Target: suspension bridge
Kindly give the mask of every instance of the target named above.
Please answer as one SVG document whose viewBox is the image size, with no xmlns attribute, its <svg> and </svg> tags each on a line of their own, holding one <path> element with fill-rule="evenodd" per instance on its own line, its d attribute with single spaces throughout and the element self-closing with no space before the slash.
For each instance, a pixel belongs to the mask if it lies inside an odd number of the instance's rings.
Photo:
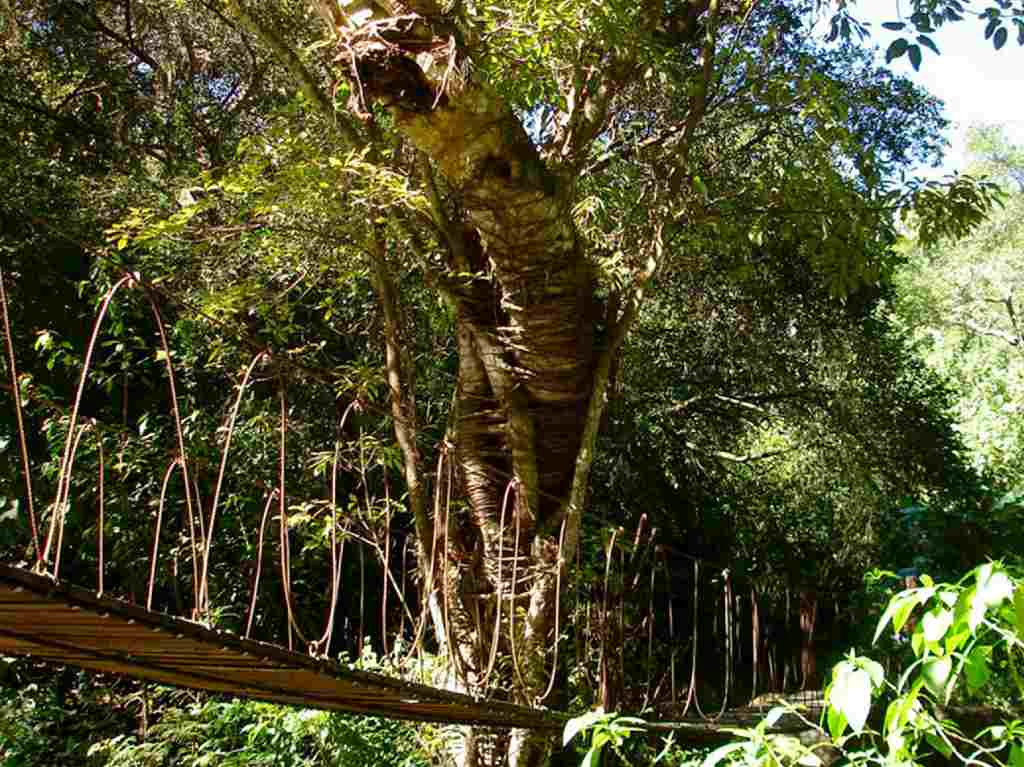
<svg viewBox="0 0 1024 767">
<path fill-rule="evenodd" d="M 286 404 L 281 392 L 279 484 L 267 493 L 257 544 L 259 557 L 252 585 L 244 636 L 214 627 L 210 619 L 209 565 L 220 496 L 236 419 L 248 381 L 266 352 L 259 352 L 247 367 L 228 418 L 216 482 L 209 509 L 204 510 L 190 477 L 172 358 L 162 317 L 151 288 L 136 275 L 124 275 L 105 294 L 91 335 L 68 424 L 54 499 L 45 522 L 34 506 L 30 461 L 4 283 L 0 272 L 0 306 L 25 484 L 26 510 L 34 562 L 0 565 L 0 654 L 20 654 L 101 672 L 114 672 L 162 684 L 300 706 L 425 722 L 558 731 L 569 716 L 537 705 L 523 705 L 507 700 L 507 690 L 491 688 L 475 695 L 359 669 L 328 657 L 340 584 L 340 554 L 343 544 L 332 482 L 330 612 L 323 635 L 311 641 L 302 635 L 292 613 L 291 568 L 285 481 Z M 134 601 L 111 596 L 105 584 L 104 459 L 99 445 L 96 587 L 75 586 L 60 575 L 75 458 L 89 425 L 79 423 L 83 393 L 104 318 L 118 290 L 140 286 L 152 309 L 166 366 L 178 452 L 164 473 L 148 559 L 148 580 L 145 599 Z M 152 609 L 169 479 L 176 470 L 183 478 L 187 522 L 181 530 L 191 554 L 192 611 L 188 617 Z M 274 500 L 278 501 L 279 563 L 287 617 L 288 647 L 250 638 L 259 590 L 265 534 Z M 652 729 L 679 729 L 708 734 L 756 720 L 764 709 L 728 712 L 724 701 L 716 715 L 685 718 L 696 701 L 698 566 L 694 560 L 692 605 L 694 631 L 690 640 L 691 674 L 679 720 L 651 724 Z M 646 622 L 649 675 L 654 637 L 653 600 Z M 608 548 L 604 587 L 607 611 L 608 582 L 615 541 L 614 533 Z M 676 697 L 676 655 L 672 654 L 669 679 L 673 702 Z M 732 599 L 725 579 L 725 618 L 728 625 Z M 414 644 L 419 645 L 427 610 L 422 608 Z M 804 729 L 805 723 L 785 719 L 779 729 Z M 294 651 L 293 632 L 305 643 L 307 652 Z M 392 582 L 405 612 L 413 619 L 402 591 Z M 675 641 L 671 603 L 668 609 L 670 636 Z M 732 642 L 733 627 L 726 625 L 727 637 Z M 656 565 L 651 564 L 652 594 Z M 557 652 L 551 670 L 553 680 L 557 665 Z M 617 618 L 622 632 L 622 604 Z"/>
</svg>

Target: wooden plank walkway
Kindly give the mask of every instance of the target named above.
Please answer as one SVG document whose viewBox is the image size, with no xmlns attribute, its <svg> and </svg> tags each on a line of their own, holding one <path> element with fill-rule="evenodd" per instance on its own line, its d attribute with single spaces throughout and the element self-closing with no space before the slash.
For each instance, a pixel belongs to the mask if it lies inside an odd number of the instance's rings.
<svg viewBox="0 0 1024 767">
<path fill-rule="evenodd" d="M 158 613 L 19 569 L 0 564 L 0 654 L 20 654 L 97 671 L 121 673 L 158 683 L 294 705 L 400 719 L 485 726 L 561 730 L 567 717 L 557 713 L 448 691 L 353 669 L 335 661 L 315 658 Z"/>
</svg>

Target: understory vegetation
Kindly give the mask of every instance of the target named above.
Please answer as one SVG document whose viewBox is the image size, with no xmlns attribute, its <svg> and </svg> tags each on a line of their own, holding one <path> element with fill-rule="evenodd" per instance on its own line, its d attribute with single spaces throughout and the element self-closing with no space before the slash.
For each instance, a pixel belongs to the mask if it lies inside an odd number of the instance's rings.
<svg viewBox="0 0 1024 767">
<path fill-rule="evenodd" d="M 15 658 L 0 658 L 0 765 L 51 765 L 486 765 L 792 763 L 1024 765 L 1020 655 L 1024 626 L 1024 335 L 1017 292 L 1024 269 L 1024 151 L 996 124 L 971 128 L 967 172 L 935 180 L 913 175 L 942 162 L 947 124 L 940 101 L 886 65 L 898 59 L 927 68 L 948 24 L 971 24 L 998 49 L 1024 39 L 1021 3 L 911 0 L 885 26 L 897 39 L 880 52 L 852 2 L 809 0 L 318 2 L 219 0 L 0 0 L 0 560 L 168 614 L 370 671 L 572 716 L 562 742 L 547 733 L 405 723 L 217 696 Z M 683 718 L 708 721 L 754 701 L 768 718 L 711 737 L 644 729 Z M 824 690 L 823 715 L 774 703 Z M 797 720 L 806 740 L 776 731 Z"/>
</svg>

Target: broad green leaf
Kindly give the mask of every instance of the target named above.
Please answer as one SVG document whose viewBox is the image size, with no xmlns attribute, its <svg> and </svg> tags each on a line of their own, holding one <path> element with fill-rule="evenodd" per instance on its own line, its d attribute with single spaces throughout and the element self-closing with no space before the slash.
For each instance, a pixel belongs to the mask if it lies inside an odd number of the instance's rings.
<svg viewBox="0 0 1024 767">
<path fill-rule="evenodd" d="M 944 698 L 950 680 L 952 669 L 952 659 L 947 656 L 926 659 L 922 666 L 921 675 L 927 689 L 938 698 Z"/>
<path fill-rule="evenodd" d="M 563 746 L 567 746 L 580 732 L 593 726 L 600 721 L 609 717 L 602 711 L 592 711 L 571 719 L 566 724 L 563 733 Z"/>
<path fill-rule="evenodd" d="M 919 657 L 924 656 L 926 645 L 923 628 L 922 624 L 918 624 L 915 628 L 911 636 L 911 647 L 915 655 Z"/>
<path fill-rule="evenodd" d="M 839 709 L 829 704 L 827 711 L 827 723 L 830 735 L 836 740 L 842 736 L 848 724 L 846 717 Z"/>
<path fill-rule="evenodd" d="M 953 612 L 948 609 L 936 607 L 926 613 L 922 619 L 922 626 L 924 638 L 926 642 L 937 642 L 944 636 L 953 622 Z"/>
<path fill-rule="evenodd" d="M 978 586 L 972 586 L 961 593 L 955 609 L 955 621 L 965 623 L 972 635 L 983 619 L 986 611 L 986 606 L 983 600 L 978 596 Z"/>
<path fill-rule="evenodd" d="M 829 703 L 840 711 L 846 719 L 854 732 L 859 733 L 863 730 L 870 710 L 872 689 L 870 674 L 862 669 L 855 668 L 839 674 L 837 679 L 830 688 Z"/>
<path fill-rule="evenodd" d="M 922 57 L 921 49 L 919 45 L 910 45 L 907 49 L 907 53 L 910 61 L 915 71 L 919 70 L 921 65 Z"/>
<path fill-rule="evenodd" d="M 1007 599 L 1011 598 L 1013 593 L 1013 585 L 1008 575 L 1001 570 L 990 568 L 985 568 L 979 571 L 977 582 L 978 596 L 986 607 L 997 606 Z"/>
<path fill-rule="evenodd" d="M 1014 744 L 1011 748 L 1009 759 L 1009 767 L 1024 767 L 1024 750 L 1019 744 Z"/>
<path fill-rule="evenodd" d="M 917 602 L 916 596 L 912 593 L 904 592 L 893 596 L 878 623 L 873 640 L 876 642 L 883 632 L 887 624 L 892 623 L 894 633 L 898 633 L 906 621 Z"/>
<path fill-rule="evenodd" d="M 916 40 L 922 45 L 932 50 L 936 54 L 941 54 L 938 48 L 932 39 L 926 35 L 919 35 Z"/>
<path fill-rule="evenodd" d="M 971 637 L 971 630 L 965 617 L 958 616 L 949 630 L 947 631 L 945 641 L 945 650 L 947 655 L 951 655 L 955 651 L 959 649 Z"/>
<path fill-rule="evenodd" d="M 898 38 L 891 43 L 886 52 L 886 63 L 890 63 L 904 54 L 908 48 L 908 43 L 906 39 Z"/>
<path fill-rule="evenodd" d="M 883 727 L 883 733 L 887 735 L 892 732 L 894 732 L 902 727 L 900 720 L 903 698 L 898 698 L 889 703 L 886 710 Z"/>
<path fill-rule="evenodd" d="M 983 687 L 991 677 L 990 661 L 993 647 L 979 645 L 974 648 L 967 657 L 964 667 L 965 674 L 968 687 L 971 691 L 975 691 Z"/>
<path fill-rule="evenodd" d="M 879 688 L 884 684 L 885 672 L 884 667 L 879 663 L 868 658 L 859 658 L 859 665 L 869 674 L 874 688 Z"/>
</svg>

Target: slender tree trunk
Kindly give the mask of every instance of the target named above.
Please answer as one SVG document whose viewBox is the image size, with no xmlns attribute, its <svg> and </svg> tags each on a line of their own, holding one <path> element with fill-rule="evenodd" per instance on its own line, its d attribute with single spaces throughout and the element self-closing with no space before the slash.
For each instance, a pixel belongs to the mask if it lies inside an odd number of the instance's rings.
<svg viewBox="0 0 1024 767">
<path fill-rule="evenodd" d="M 814 638 L 818 607 L 818 598 L 815 592 L 803 589 L 800 593 L 800 615 L 801 647 L 800 651 L 801 665 L 801 689 L 813 688 L 817 683 L 817 671 Z"/>
</svg>

